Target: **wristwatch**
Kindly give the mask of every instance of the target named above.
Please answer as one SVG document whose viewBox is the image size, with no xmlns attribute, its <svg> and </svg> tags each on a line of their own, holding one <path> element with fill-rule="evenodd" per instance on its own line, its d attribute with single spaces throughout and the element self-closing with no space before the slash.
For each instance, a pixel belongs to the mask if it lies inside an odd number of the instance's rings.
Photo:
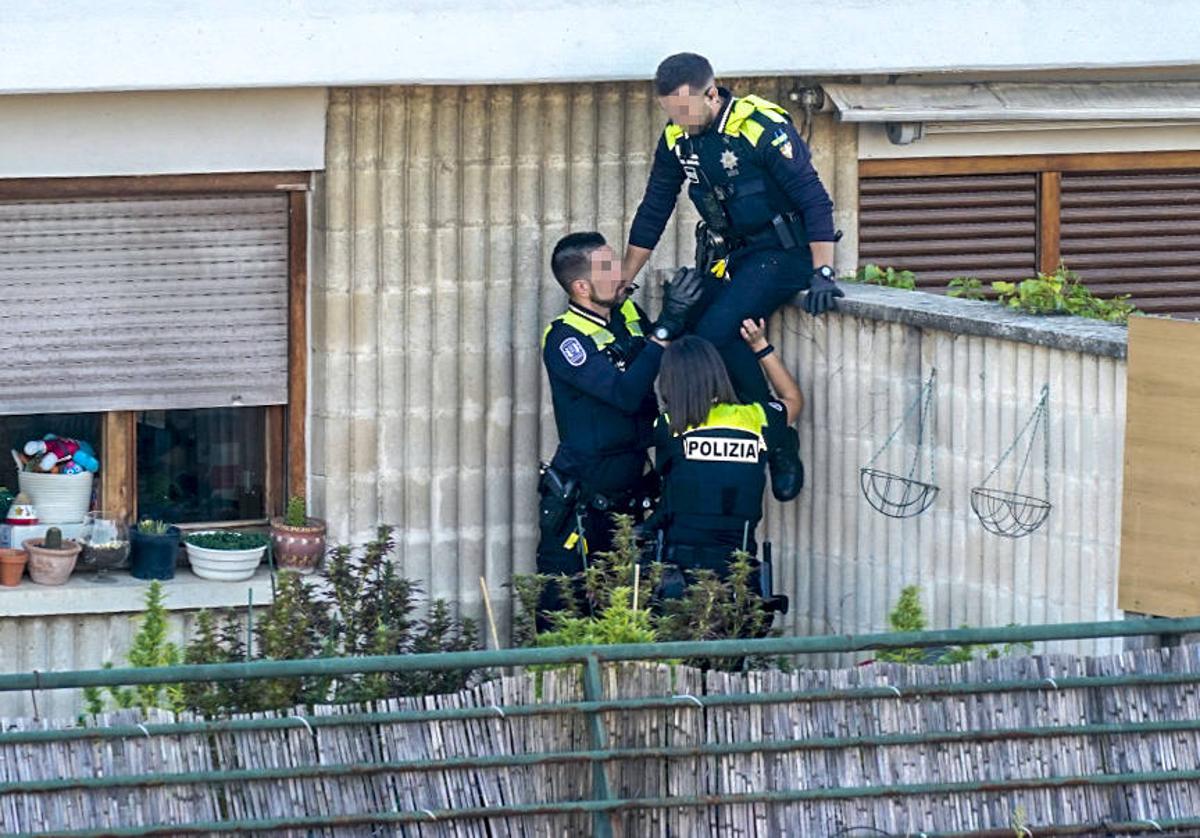
<svg viewBox="0 0 1200 838">
<path fill-rule="evenodd" d="M 664 326 L 658 326 L 653 331 L 653 337 L 661 341 L 668 341 L 670 337 L 670 332 Z"/>
<path fill-rule="evenodd" d="M 829 281 L 833 281 L 835 278 L 835 273 L 832 267 L 828 265 L 822 265 L 813 272 L 818 274 L 823 278 Z"/>
</svg>

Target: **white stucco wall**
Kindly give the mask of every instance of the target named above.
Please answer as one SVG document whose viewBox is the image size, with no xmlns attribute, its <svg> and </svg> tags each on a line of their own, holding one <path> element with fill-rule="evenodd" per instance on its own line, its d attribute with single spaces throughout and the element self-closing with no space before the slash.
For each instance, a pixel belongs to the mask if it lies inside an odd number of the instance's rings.
<svg viewBox="0 0 1200 838">
<path fill-rule="evenodd" d="M 326 95 L 322 88 L 287 89 L 191 91 L 0 96 L 0 178 L 144 175 L 204 172 L 278 171 L 323 169 Z"/>
<path fill-rule="evenodd" d="M 76 0 L 8 5 L 0 19 L 0 93 L 283 86 L 647 79 L 663 55 L 686 49 L 707 53 L 723 75 L 797 74 L 822 76 L 940 71 L 1194 66 L 1200 56 L 1200 7 L 1192 0 L 853 0 L 847 2 L 747 0 L 710 8 L 681 0 L 647 3 L 636 0 L 494 0 L 365 0 L 361 2 L 265 0 L 219 0 L 185 5 L 139 0 L 102 4 Z"/>
</svg>

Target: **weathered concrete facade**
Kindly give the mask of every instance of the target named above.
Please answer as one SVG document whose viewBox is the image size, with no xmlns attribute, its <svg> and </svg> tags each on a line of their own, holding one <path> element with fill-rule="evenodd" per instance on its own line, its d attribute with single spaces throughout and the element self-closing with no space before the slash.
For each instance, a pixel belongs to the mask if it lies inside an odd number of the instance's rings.
<svg viewBox="0 0 1200 838">
<path fill-rule="evenodd" d="M 507 602 L 501 584 L 534 566 L 537 458 L 553 452 L 553 426 L 538 347 L 545 324 L 565 307 L 563 295 L 549 271 L 549 254 L 558 238 L 570 230 L 598 229 L 619 247 L 642 195 L 655 142 L 664 122 L 647 83 L 598 85 L 448 88 L 380 88 L 331 91 L 325 173 L 316 183 L 311 281 L 312 339 L 311 492 L 337 537 L 361 539 L 383 520 L 404 525 L 401 547 L 408 573 L 427 582 L 431 592 L 478 612 L 481 576 L 485 576 L 496 600 Z M 839 208 L 838 222 L 847 231 L 838 263 L 849 268 L 854 262 L 855 130 L 822 117 L 812 131 L 818 164 Z M 668 230 L 643 278 L 643 293 L 659 287 L 658 273 L 692 261 L 694 216 L 689 205 Z M 786 80 L 734 81 L 736 88 L 785 101 Z"/>
<path fill-rule="evenodd" d="M 311 491 L 336 537 L 362 539 L 380 521 L 399 523 L 406 571 L 440 595 L 479 615 L 479 577 L 486 577 L 503 626 L 509 617 L 505 582 L 533 568 L 536 466 L 555 444 L 538 348 L 544 323 L 562 308 L 562 294 L 548 272 L 549 251 L 568 230 L 598 229 L 620 244 L 644 188 L 652 147 L 663 121 L 645 83 L 559 86 L 353 89 L 331 91 L 325 174 L 318 179 L 314 215 Z M 903 584 L 921 584 L 934 625 L 1027 623 L 1114 617 L 1124 400 L 1123 332 L 1097 343 L 1063 341 L 1039 324 L 971 330 L 964 323 L 996 313 L 990 306 L 890 315 L 905 295 L 884 294 L 885 300 L 816 322 L 792 308 L 778 317 L 772 333 L 810 400 L 801 428 L 810 486 L 799 503 L 767 513 L 782 587 L 792 598 L 791 626 L 801 633 L 879 629 Z M 969 490 L 984 478 L 1029 415 L 1043 382 L 1051 387 L 1051 519 L 1035 536 L 1013 541 L 985 534 L 969 510 Z M 936 466 L 942 490 L 936 506 L 920 518 L 894 522 L 871 510 L 858 491 L 858 470 L 893 429 L 932 368 L 938 368 Z M 839 271 L 855 265 L 857 173 L 856 130 L 821 116 L 813 127 L 813 151 L 847 235 L 838 246 Z M 684 206 L 643 280 L 652 310 L 661 272 L 691 260 L 691 209 Z M 735 87 L 786 102 L 785 81 L 760 79 L 734 82 Z"/>
</svg>

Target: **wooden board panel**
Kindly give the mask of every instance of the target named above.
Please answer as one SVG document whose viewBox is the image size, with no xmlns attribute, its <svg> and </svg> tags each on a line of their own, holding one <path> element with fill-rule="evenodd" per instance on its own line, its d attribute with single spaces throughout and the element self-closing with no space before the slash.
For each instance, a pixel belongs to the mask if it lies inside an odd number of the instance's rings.
<svg viewBox="0 0 1200 838">
<path fill-rule="evenodd" d="M 1200 616 L 1200 323 L 1137 316 L 1130 321 L 1121 552 L 1118 604 L 1122 609 L 1163 616 Z"/>
<path fill-rule="evenodd" d="M 131 411 L 114 411 L 103 414 L 102 425 L 100 488 L 100 509 L 116 514 L 128 523 L 135 523 L 137 515 L 136 468 L 136 413 Z"/>
</svg>

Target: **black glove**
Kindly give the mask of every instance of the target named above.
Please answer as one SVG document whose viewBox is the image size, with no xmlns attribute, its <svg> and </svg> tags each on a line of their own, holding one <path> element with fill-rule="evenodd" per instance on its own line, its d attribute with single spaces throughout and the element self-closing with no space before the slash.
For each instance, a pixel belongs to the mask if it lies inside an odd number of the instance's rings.
<svg viewBox="0 0 1200 838">
<path fill-rule="evenodd" d="M 678 336 L 684 330 L 690 310 L 703 299 L 705 288 L 705 275 L 693 268 L 680 268 L 670 281 L 664 283 L 663 303 L 658 320 L 653 325 L 653 334 L 661 339 L 668 340 Z"/>
<path fill-rule="evenodd" d="M 844 297 L 844 293 L 833 280 L 827 278 L 820 273 L 814 271 L 810 285 L 802 304 L 802 308 L 811 315 L 816 316 L 831 311 L 837 310 L 836 298 Z"/>
<path fill-rule="evenodd" d="M 785 431 L 783 441 L 779 446 L 768 451 L 768 463 L 770 471 L 772 493 L 776 500 L 783 502 L 792 500 L 800 493 L 804 483 L 804 469 L 799 453 L 799 442 L 797 428 L 789 426 Z"/>
</svg>

